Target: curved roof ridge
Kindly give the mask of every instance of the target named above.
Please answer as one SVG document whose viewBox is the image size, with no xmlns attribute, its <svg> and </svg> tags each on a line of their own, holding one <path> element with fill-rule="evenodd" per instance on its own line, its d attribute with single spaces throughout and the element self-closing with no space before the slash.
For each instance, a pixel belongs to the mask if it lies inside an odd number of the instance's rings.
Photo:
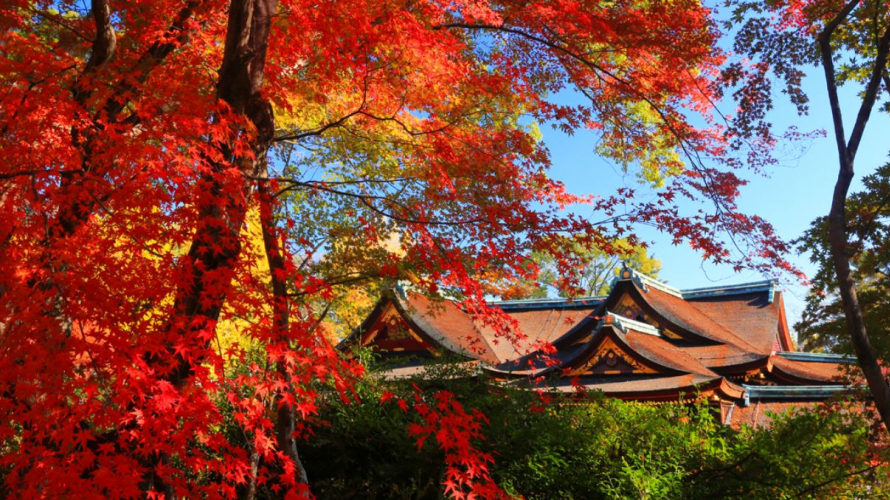
<svg viewBox="0 0 890 500">
<path fill-rule="evenodd" d="M 576 367 L 582 366 L 593 358 L 601 345 L 608 338 L 615 340 L 621 349 L 626 350 L 628 354 L 643 360 L 651 367 L 671 373 L 705 375 L 711 377 L 720 376 L 678 347 L 672 345 L 659 336 L 641 332 L 629 327 L 626 331 L 617 325 L 607 321 L 605 317 L 598 325 L 593 337 L 580 349 L 574 352 L 570 359 L 565 359 L 559 369 L 564 369 L 569 365 Z"/>
<path fill-rule="evenodd" d="M 584 308 L 595 307 L 609 296 L 586 296 L 584 297 L 560 298 L 526 299 L 487 301 L 486 304 L 491 307 L 498 307 L 505 310 L 517 310 L 543 308 L 548 309 L 577 308 Z"/>
<path fill-rule="evenodd" d="M 692 303 L 680 298 L 683 303 L 690 305 L 690 310 L 699 318 L 688 328 L 694 332 L 699 332 L 711 338 L 716 341 L 724 344 L 728 343 L 752 352 L 759 352 L 756 348 L 746 340 L 740 337 L 715 320 L 709 315 L 699 309 Z M 711 332 L 718 334 L 720 338 L 716 338 Z M 709 330 L 706 332 L 701 331 L 705 328 Z"/>
<path fill-rule="evenodd" d="M 612 290 L 620 281 L 631 281 L 638 285 L 641 290 L 647 292 L 650 287 L 657 289 L 682 299 L 682 291 L 654 278 L 625 265 L 617 277 L 612 280 Z"/>
<path fill-rule="evenodd" d="M 773 301 L 779 280 L 774 279 L 762 280 L 744 283 L 680 289 L 669 285 L 665 282 L 627 266 L 626 265 L 612 283 L 613 287 L 619 281 L 633 281 L 645 292 L 650 287 L 686 300 L 723 295 L 763 292 L 770 292 L 769 303 Z"/>
<path fill-rule="evenodd" d="M 849 365 L 845 363 L 831 362 L 810 362 L 786 358 L 785 356 L 770 356 L 770 372 L 780 378 L 788 379 L 792 382 L 799 384 L 826 382 L 841 380 L 848 369 L 853 368 L 855 369 L 855 365 Z"/>
<path fill-rule="evenodd" d="M 687 300 L 699 298 L 729 295 L 765 292 L 769 292 L 768 304 L 774 301 L 778 283 L 778 280 L 771 279 L 732 285 L 701 287 L 689 289 L 685 289 L 681 291 L 682 297 Z"/>
<path fill-rule="evenodd" d="M 778 351 L 776 355 L 793 361 L 797 361 L 821 363 L 834 363 L 853 364 L 857 363 L 855 356 L 844 354 L 797 351 Z"/>
</svg>

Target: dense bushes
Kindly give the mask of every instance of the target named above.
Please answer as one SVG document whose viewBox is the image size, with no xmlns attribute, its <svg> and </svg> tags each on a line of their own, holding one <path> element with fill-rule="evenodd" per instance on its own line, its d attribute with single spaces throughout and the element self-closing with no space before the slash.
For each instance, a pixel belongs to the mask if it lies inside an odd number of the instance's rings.
<svg viewBox="0 0 890 500">
<path fill-rule="evenodd" d="M 486 440 L 475 445 L 493 454 L 492 477 L 509 493 L 531 499 L 641 498 L 874 498 L 887 496 L 886 468 L 879 460 L 868 420 L 858 412 L 844 411 L 840 402 L 836 408 L 778 416 L 770 429 L 735 431 L 719 424 L 705 404 L 644 405 L 588 395 L 580 403 L 576 396 L 545 398 L 531 391 L 497 385 L 480 377 L 463 376 L 440 366 L 432 376 L 396 382 L 370 378 L 359 386 L 356 402 L 329 401 L 312 427 L 315 436 L 300 448 L 313 490 L 319 498 L 437 498 L 442 495 L 443 457 L 436 444 L 427 443 L 420 447 L 405 429 L 419 417 L 409 408 L 406 412 L 397 404 L 379 402 L 384 389 L 409 402 L 420 390 L 424 396 L 442 389 L 453 393 L 465 406 L 480 409 L 490 421 L 484 430 Z"/>
</svg>

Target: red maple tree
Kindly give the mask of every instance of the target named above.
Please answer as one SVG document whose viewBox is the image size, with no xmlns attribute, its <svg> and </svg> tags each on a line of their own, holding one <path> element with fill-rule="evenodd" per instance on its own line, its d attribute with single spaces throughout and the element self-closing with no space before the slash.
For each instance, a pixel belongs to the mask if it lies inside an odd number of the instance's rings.
<svg viewBox="0 0 890 500">
<path fill-rule="evenodd" d="M 340 359 L 320 332 L 318 303 L 331 297 L 333 288 L 367 276 L 396 278 L 410 272 L 430 294 L 442 288 L 461 293 L 467 308 L 511 336 L 510 326 L 485 305 L 486 275 L 506 284 L 534 273 L 526 258 L 535 249 L 561 255 L 560 266 L 574 265 L 561 246 L 584 244 L 610 251 L 617 237 L 634 243 L 633 224 L 652 224 L 717 261 L 768 268 L 789 268 L 780 255 L 786 249 L 765 221 L 736 212 L 740 164 L 728 159 L 735 144 L 710 113 L 717 90 L 713 81 L 723 60 L 710 11 L 695 0 L 639 3 L 574 0 L 495 2 L 481 0 L 421 1 L 183 0 L 92 1 L 88 9 L 73 1 L 11 0 L 0 6 L 0 146 L 5 155 L 0 170 L 0 466 L 7 491 L 24 497 L 251 496 L 260 485 L 287 497 L 309 492 L 297 450 L 301 421 L 314 413 L 321 383 L 345 397 L 362 367 Z M 627 188 L 595 198 L 573 195 L 546 174 L 550 158 L 532 123 L 550 123 L 568 132 L 584 128 L 599 131 L 601 153 L 619 158 L 645 181 L 664 186 L 643 198 Z M 443 394 L 418 397 L 413 406 L 426 424 L 409 430 L 423 439 L 434 434 L 449 459 L 446 487 L 451 495 L 499 496 L 485 470 L 490 457 L 475 452 L 482 417 Z M 404 251 L 340 276 L 319 275 L 312 264 L 379 241 L 396 231 Z M 262 352 L 220 342 L 220 324 L 238 319 L 239 334 Z M 591 203 L 606 219 L 598 224 L 564 211 L 572 203 Z M 555 96 L 566 88 L 584 95 L 583 105 L 563 106 Z M 229 439 L 221 430 L 230 414 L 248 442 Z M 706 202 L 700 210 L 682 211 L 677 198 Z M 728 242 L 754 249 L 731 257 Z M 762 138 L 753 151 L 769 147 L 771 139 Z"/>
</svg>

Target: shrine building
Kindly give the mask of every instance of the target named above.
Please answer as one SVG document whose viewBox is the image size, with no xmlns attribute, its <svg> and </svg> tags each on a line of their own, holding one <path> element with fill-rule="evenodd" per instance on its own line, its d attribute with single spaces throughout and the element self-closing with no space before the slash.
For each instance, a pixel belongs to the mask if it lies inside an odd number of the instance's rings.
<svg viewBox="0 0 890 500">
<path fill-rule="evenodd" d="M 433 300 L 415 292 L 398 288 L 382 297 L 360 328 L 341 343 L 341 350 L 359 344 L 395 362 L 387 376 L 397 378 L 423 373 L 423 360 L 449 352 L 477 371 L 484 371 L 500 383 L 527 384 L 544 379 L 549 390 L 567 392 L 599 390 L 611 397 L 652 403 L 706 398 L 724 424 L 734 426 L 768 424 L 768 412 L 781 413 L 795 405 L 811 405 L 847 390 L 841 381 L 845 369 L 854 366 L 854 359 L 839 355 L 796 351 L 786 319 L 782 295 L 773 280 L 738 285 L 680 290 L 630 269 L 623 269 L 607 296 L 570 299 L 522 300 L 491 302 L 515 322 L 525 339 L 512 342 L 450 300 Z M 552 347 L 546 355 L 540 347 L 549 343 Z"/>
</svg>

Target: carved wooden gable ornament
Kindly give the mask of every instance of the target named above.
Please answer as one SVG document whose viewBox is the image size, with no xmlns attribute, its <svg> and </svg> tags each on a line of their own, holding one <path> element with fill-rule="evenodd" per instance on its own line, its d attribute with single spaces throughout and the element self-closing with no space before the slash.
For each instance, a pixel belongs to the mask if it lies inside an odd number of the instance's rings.
<svg viewBox="0 0 890 500">
<path fill-rule="evenodd" d="M 617 343 L 610 336 L 605 336 L 587 361 L 578 368 L 570 372 L 569 376 L 600 375 L 657 374 L 657 371 L 641 363 L 632 354 Z"/>
<path fill-rule="evenodd" d="M 420 351 L 435 352 L 437 347 L 416 333 L 393 304 L 388 304 L 377 320 L 371 325 L 363 336 L 361 344 L 364 347 L 370 347 L 377 351 L 415 353 Z"/>
</svg>

